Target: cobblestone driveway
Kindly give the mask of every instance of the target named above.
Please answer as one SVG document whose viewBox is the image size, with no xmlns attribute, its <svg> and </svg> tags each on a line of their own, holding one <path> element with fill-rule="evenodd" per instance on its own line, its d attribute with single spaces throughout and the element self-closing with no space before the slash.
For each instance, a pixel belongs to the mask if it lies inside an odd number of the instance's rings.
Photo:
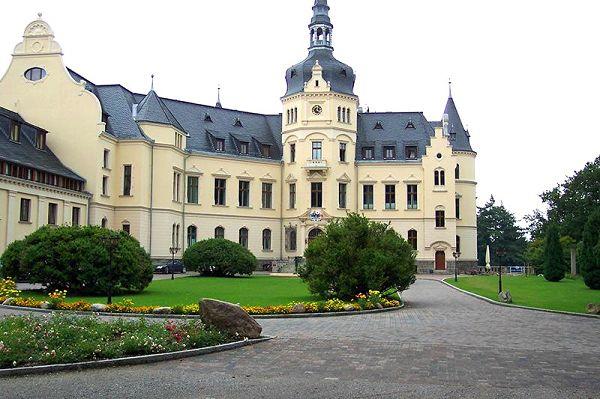
<svg viewBox="0 0 600 399">
<path fill-rule="evenodd" d="M 138 398 L 434 398 L 600 398 L 600 320 L 500 307 L 464 295 L 437 282 L 420 280 L 405 295 L 408 305 L 404 310 L 376 315 L 307 319 L 261 320 L 267 334 L 277 335 L 279 339 L 235 351 L 176 361 L 140 366 L 18 378 L 0 379 L 0 397 L 5 398 Z"/>
</svg>

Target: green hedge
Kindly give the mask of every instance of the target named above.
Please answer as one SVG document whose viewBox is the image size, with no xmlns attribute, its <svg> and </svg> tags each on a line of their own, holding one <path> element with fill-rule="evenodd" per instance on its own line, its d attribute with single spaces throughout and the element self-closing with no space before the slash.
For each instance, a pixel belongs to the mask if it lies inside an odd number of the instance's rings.
<svg viewBox="0 0 600 399">
<path fill-rule="evenodd" d="M 196 243 L 186 250 L 183 257 L 183 261 L 186 268 L 191 271 L 196 271 L 204 276 L 227 277 L 232 277 L 236 275 L 251 275 L 256 267 L 257 261 L 254 255 L 248 250 L 239 244 L 223 239 L 208 239 Z"/>
</svg>

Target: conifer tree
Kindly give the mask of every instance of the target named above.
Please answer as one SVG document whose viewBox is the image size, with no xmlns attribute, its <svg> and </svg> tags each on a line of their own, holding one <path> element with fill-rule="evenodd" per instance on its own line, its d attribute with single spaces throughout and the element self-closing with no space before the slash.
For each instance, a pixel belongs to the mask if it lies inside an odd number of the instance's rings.
<svg viewBox="0 0 600 399">
<path fill-rule="evenodd" d="M 564 278 L 565 272 L 563 255 L 558 228 L 556 224 L 553 223 L 549 225 L 546 236 L 546 245 L 544 257 L 544 276 L 547 281 L 558 282 Z"/>
<path fill-rule="evenodd" d="M 600 209 L 598 209 L 590 215 L 585 225 L 583 233 L 583 244 L 581 256 L 581 271 L 586 285 L 590 288 L 595 290 L 600 289 Z"/>
</svg>

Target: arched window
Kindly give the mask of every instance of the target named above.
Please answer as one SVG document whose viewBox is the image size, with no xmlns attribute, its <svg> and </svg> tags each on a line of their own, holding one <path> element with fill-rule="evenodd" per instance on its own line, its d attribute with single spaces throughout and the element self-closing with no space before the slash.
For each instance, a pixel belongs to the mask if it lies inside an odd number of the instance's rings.
<svg viewBox="0 0 600 399">
<path fill-rule="evenodd" d="M 457 164 L 455 170 L 455 179 L 460 179 L 460 166 L 461 165 Z"/>
<path fill-rule="evenodd" d="M 324 33 L 322 28 L 318 28 L 317 31 L 317 40 L 321 41 L 323 39 L 323 35 Z"/>
<path fill-rule="evenodd" d="M 461 243 L 460 236 L 456 235 L 456 252 L 459 253 L 461 252 Z"/>
<path fill-rule="evenodd" d="M 176 246 L 175 238 L 175 234 L 176 224 L 173 224 L 172 227 L 172 233 L 171 242 L 171 246 L 174 247 Z"/>
<path fill-rule="evenodd" d="M 264 229 L 262 235 L 262 239 L 263 251 L 270 251 L 271 249 L 271 230 L 267 229 Z"/>
<path fill-rule="evenodd" d="M 408 241 L 411 245 L 413 249 L 413 250 L 417 250 L 418 246 L 417 247 L 418 243 L 417 237 L 418 239 L 417 231 L 413 229 L 412 229 L 408 231 Z"/>
<path fill-rule="evenodd" d="M 107 228 L 108 224 L 108 221 L 106 217 L 104 217 L 101 221 L 101 227 L 103 228 Z"/>
<path fill-rule="evenodd" d="M 192 225 L 188 227 L 187 232 L 187 244 L 188 248 L 194 245 L 197 241 L 197 227 Z"/>
<path fill-rule="evenodd" d="M 440 184 L 441 186 L 445 186 L 445 172 L 446 171 L 442 170 L 440 172 Z"/>
<path fill-rule="evenodd" d="M 178 249 L 179 248 L 180 238 L 180 226 L 178 223 L 176 226 L 176 236 L 175 245 Z"/>
<path fill-rule="evenodd" d="M 296 251 L 297 249 L 297 233 L 295 228 L 293 229 L 291 229 L 289 235 L 289 250 L 292 251 Z"/>
<path fill-rule="evenodd" d="M 338 122 L 341 122 L 341 107 L 338 107 L 337 112 Z"/>
<path fill-rule="evenodd" d="M 350 109 L 349 107 L 346 111 L 346 123 L 351 123 L 350 113 Z"/>
<path fill-rule="evenodd" d="M 434 185 L 437 186 L 445 186 L 445 171 L 443 170 L 435 170 L 434 173 Z"/>
<path fill-rule="evenodd" d="M 247 249 L 248 247 L 248 237 L 249 233 L 247 228 L 244 227 L 239 230 L 239 244 L 245 248 Z"/>
<path fill-rule="evenodd" d="M 322 234 L 322 230 L 318 228 L 315 228 L 310 231 L 308 235 L 308 241 L 309 243 L 313 240 L 315 239 Z"/>
<path fill-rule="evenodd" d="M 288 108 L 287 113 L 287 124 L 290 124 L 291 122 L 290 114 L 290 110 Z"/>
<path fill-rule="evenodd" d="M 214 235 L 216 239 L 224 239 L 225 237 L 225 231 L 223 227 L 219 226 L 215 228 Z"/>
</svg>

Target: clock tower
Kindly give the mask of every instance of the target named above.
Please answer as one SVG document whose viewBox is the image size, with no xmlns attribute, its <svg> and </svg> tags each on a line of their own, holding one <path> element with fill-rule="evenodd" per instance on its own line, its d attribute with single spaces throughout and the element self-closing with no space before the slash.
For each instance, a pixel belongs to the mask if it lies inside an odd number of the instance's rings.
<svg viewBox="0 0 600 399">
<path fill-rule="evenodd" d="M 355 159 L 357 132 L 357 112 L 359 100 L 353 91 L 356 77 L 352 68 L 333 57 L 333 27 L 329 15 L 329 7 L 326 0 L 316 0 L 313 9 L 313 16 L 309 25 L 309 53 L 304 60 L 288 69 L 286 73 L 287 91 L 283 98 L 282 139 L 284 156 L 283 221 L 287 244 L 285 250 L 291 256 L 296 253 L 302 254 L 309 240 L 319 234 L 331 218 L 345 216 L 347 212 L 357 209 L 356 174 Z M 295 240 L 298 248 L 289 248 Z"/>
</svg>

